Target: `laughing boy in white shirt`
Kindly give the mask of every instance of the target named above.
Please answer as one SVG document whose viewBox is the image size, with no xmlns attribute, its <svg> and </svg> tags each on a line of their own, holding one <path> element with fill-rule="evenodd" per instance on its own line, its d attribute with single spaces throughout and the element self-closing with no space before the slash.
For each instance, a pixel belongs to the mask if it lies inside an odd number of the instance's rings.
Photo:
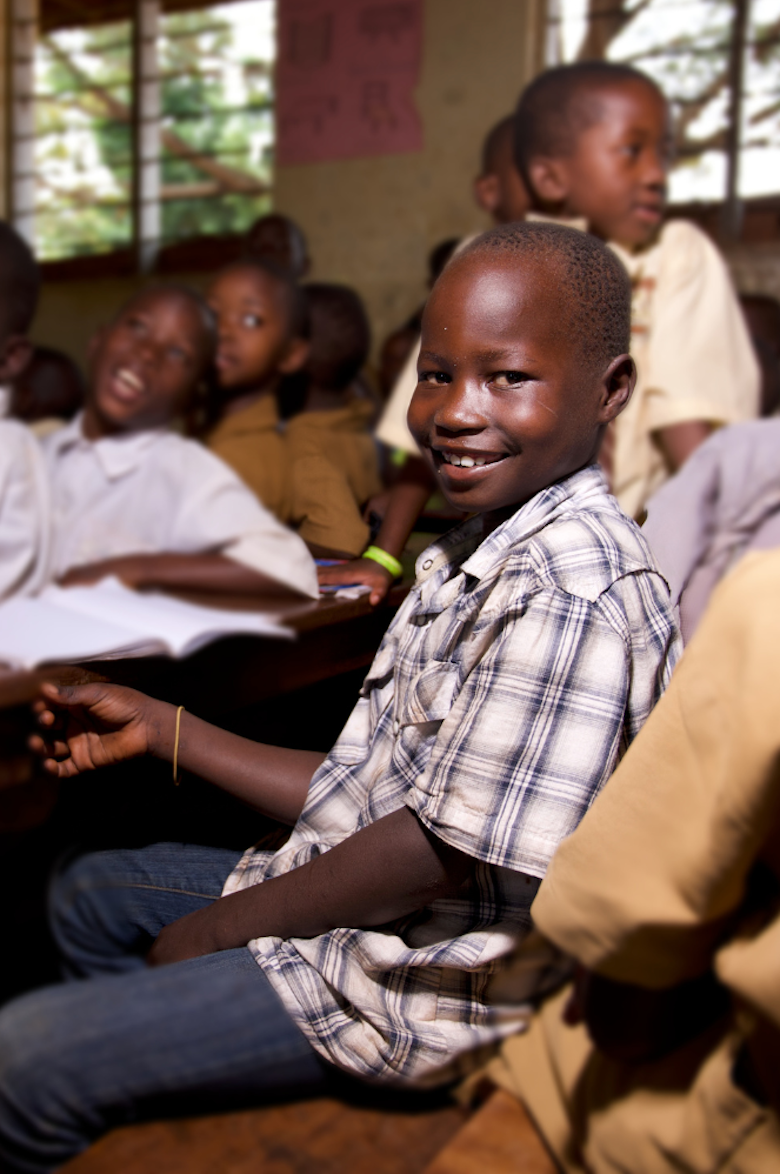
<svg viewBox="0 0 780 1174">
<path fill-rule="evenodd" d="M 279 595 L 288 592 L 317 597 L 315 566 L 303 542 L 265 510 L 232 470 L 202 446 L 170 431 L 170 424 L 183 410 L 214 359 L 217 331 L 210 311 L 196 293 L 176 287 L 162 287 L 142 292 L 132 299 L 94 342 L 86 408 L 70 425 L 45 439 L 43 446 L 50 477 L 54 525 L 49 576 L 65 585 L 93 582 L 112 573 L 131 586 Z"/>
</svg>

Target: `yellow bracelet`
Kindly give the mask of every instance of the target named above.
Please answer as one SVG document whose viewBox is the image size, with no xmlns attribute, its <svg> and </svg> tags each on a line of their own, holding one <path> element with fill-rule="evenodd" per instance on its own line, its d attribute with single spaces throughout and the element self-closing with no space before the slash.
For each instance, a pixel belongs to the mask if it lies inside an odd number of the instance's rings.
<svg viewBox="0 0 780 1174">
<path fill-rule="evenodd" d="M 374 545 L 370 545 L 363 553 L 361 557 L 374 561 L 380 565 L 389 572 L 394 579 L 400 578 L 403 571 L 402 563 L 397 559 L 386 551 Z"/>
<path fill-rule="evenodd" d="M 181 715 L 185 708 L 184 706 L 178 706 L 176 713 L 175 738 L 173 756 L 173 781 L 177 787 L 180 783 L 180 779 L 178 771 L 178 758 L 180 735 L 180 729 Z"/>
</svg>

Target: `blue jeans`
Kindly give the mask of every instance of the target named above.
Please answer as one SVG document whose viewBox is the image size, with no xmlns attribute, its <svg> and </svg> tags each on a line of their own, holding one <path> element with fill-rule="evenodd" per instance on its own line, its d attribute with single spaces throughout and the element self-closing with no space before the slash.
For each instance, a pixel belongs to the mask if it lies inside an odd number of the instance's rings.
<svg viewBox="0 0 780 1174">
<path fill-rule="evenodd" d="M 36 991 L 9 1003 L 0 1013 L 0 1157 L 13 1171 L 53 1171 L 111 1127 L 146 1118 L 231 1108 L 324 1091 L 336 1080 L 335 1070 L 321 1060 L 288 1015 L 272 986 L 245 947 L 155 969 L 145 967 L 144 954 L 162 926 L 215 900 L 240 856 L 233 851 L 164 843 L 140 850 L 97 853 L 77 859 L 53 881 L 50 918 L 69 982 Z"/>
</svg>

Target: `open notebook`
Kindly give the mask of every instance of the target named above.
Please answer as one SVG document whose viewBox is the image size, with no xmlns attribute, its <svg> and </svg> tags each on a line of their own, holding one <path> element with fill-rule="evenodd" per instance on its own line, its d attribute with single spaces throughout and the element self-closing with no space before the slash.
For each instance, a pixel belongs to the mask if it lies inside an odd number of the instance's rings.
<svg viewBox="0 0 780 1174">
<path fill-rule="evenodd" d="M 226 635 L 239 634 L 292 638 L 295 633 L 267 615 L 198 606 L 158 593 L 138 593 L 123 586 L 116 578 L 110 577 L 93 586 L 63 589 L 51 585 L 35 598 L 14 598 L 0 605 L 0 662 L 15 668 L 33 668 L 44 663 L 64 663 L 154 655 L 187 656 L 206 644 Z"/>
</svg>

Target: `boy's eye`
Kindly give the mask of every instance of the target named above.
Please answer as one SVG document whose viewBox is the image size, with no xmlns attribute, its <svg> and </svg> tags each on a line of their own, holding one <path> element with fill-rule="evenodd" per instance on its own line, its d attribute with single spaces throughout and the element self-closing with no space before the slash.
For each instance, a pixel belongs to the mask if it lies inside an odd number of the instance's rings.
<svg viewBox="0 0 780 1174">
<path fill-rule="evenodd" d="M 505 388 L 517 386 L 528 381 L 529 377 L 526 373 L 517 371 L 503 371 L 493 375 L 491 381 L 497 388 Z"/>
<path fill-rule="evenodd" d="M 188 353 L 182 349 L 177 347 L 170 347 L 167 352 L 169 357 L 178 363 L 184 364 L 189 362 L 190 357 Z"/>
<path fill-rule="evenodd" d="M 624 154 L 633 161 L 639 158 L 642 150 L 642 145 L 637 143 L 624 144 L 623 151 Z"/>
<path fill-rule="evenodd" d="M 419 373 L 418 378 L 418 383 L 427 383 L 437 385 L 444 385 L 451 382 L 451 376 L 444 372 L 438 371 L 424 371 Z"/>
<path fill-rule="evenodd" d="M 258 314 L 248 313 L 243 315 L 241 321 L 243 326 L 252 329 L 257 328 L 263 324 L 263 319 Z"/>
</svg>

